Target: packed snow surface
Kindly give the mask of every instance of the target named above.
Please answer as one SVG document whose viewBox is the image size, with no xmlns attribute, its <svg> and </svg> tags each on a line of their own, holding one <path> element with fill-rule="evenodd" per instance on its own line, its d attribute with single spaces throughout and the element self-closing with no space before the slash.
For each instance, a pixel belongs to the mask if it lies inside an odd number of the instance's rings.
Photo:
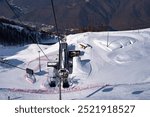
<svg viewBox="0 0 150 117">
<path fill-rule="evenodd" d="M 149 66 L 150 58 L 150 29 L 145 29 L 141 30 L 124 31 L 106 32 L 90 32 L 71 35 L 67 35 L 67 41 L 69 50 L 80 50 L 82 55 L 73 58 L 73 65 L 72 74 L 69 75 L 69 79 L 70 87 L 67 89 L 62 89 L 62 98 L 65 99 L 150 99 L 150 64 Z M 36 44 L 27 45 L 23 47 L 6 47 L 0 46 L 0 57 L 7 62 L 24 69 L 28 68 L 33 69 L 35 74 L 36 82 L 34 83 L 29 82 L 26 77 L 27 77 L 26 71 L 0 63 L 0 99 L 7 99 L 9 95 L 13 99 L 58 99 L 58 87 L 54 88 L 50 88 L 45 85 L 48 84 L 48 80 L 52 73 L 53 69 L 47 67 L 47 61 L 58 62 L 58 52 L 59 44 L 57 43 L 53 45 L 39 45 L 47 56 L 48 60 L 41 51 L 39 54 L 40 50 Z M 39 55 L 40 59 L 41 70 L 39 70 Z"/>
</svg>

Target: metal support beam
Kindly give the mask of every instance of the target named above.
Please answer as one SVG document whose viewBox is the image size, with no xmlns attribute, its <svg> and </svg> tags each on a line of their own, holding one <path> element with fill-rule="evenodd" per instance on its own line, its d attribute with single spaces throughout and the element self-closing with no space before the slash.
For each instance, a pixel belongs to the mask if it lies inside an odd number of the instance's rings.
<svg viewBox="0 0 150 117">
<path fill-rule="evenodd" d="M 61 87 L 61 77 L 58 79 L 60 80 L 59 87 L 59 100 L 62 100 L 62 96 Z"/>
</svg>

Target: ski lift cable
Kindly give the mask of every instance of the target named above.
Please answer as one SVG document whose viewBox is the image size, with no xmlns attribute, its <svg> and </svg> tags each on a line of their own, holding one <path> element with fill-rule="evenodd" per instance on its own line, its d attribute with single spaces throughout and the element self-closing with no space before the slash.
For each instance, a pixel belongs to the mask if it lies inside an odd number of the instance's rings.
<svg viewBox="0 0 150 117">
<path fill-rule="evenodd" d="M 59 35 L 58 28 L 58 26 L 56 16 L 54 5 L 53 0 L 51 0 L 52 9 L 54 17 L 54 20 L 56 28 L 57 35 Z"/>
<path fill-rule="evenodd" d="M 34 37 L 30 35 L 31 39 L 36 42 L 36 43 L 38 47 L 47 59 L 49 62 L 50 60 L 43 50 L 38 43 L 38 41 L 37 40 L 33 38 Z"/>
<path fill-rule="evenodd" d="M 20 20 L 18 15 L 17 14 L 8 1 L 9 0 L 5 0 L 6 2 L 6 3 L 15 15 L 19 22 L 21 22 L 21 20 Z"/>
<path fill-rule="evenodd" d="M 19 67 L 10 63 L 6 62 L 3 60 L 4 61 L 0 61 L 0 63 L 9 65 L 10 66 L 17 68 L 21 70 L 26 71 L 26 69 Z"/>
<path fill-rule="evenodd" d="M 34 39 L 32 35 L 30 35 L 31 39 L 35 42 L 36 42 L 36 43 L 38 47 L 47 59 L 49 62 L 50 60 L 43 50 L 38 43 L 39 42 L 35 39 Z M 19 20 L 21 24 L 23 22 L 21 21 L 16 13 L 11 6 L 7 0 L 5 0 L 8 5 L 18 20 L 18 22 Z"/>
</svg>

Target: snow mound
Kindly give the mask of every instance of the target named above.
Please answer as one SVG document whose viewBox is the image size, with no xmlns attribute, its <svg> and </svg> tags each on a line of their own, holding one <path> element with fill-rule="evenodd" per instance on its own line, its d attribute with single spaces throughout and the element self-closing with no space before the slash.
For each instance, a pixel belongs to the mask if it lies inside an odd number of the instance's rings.
<svg viewBox="0 0 150 117">
<path fill-rule="evenodd" d="M 94 43 L 101 48 L 107 51 L 108 50 L 112 51 L 118 49 L 123 48 L 130 45 L 135 43 L 136 41 L 137 40 L 129 37 L 125 37 L 117 36 L 115 37 L 111 37 L 111 40 L 102 39 L 100 40 L 96 40 L 98 39 L 93 40 Z"/>
<path fill-rule="evenodd" d="M 131 47 L 129 47 L 126 49 L 122 50 L 118 50 L 108 55 L 109 57 L 117 63 L 121 64 L 123 63 L 127 63 L 141 60 L 149 56 L 150 50 L 150 42 L 145 43 L 141 42 L 142 43 L 137 43 L 137 44 Z"/>
<path fill-rule="evenodd" d="M 80 76 L 78 75 L 83 76 L 86 77 L 84 76 L 88 77 L 91 71 L 91 67 L 89 62 L 91 61 L 89 60 L 81 60 L 81 58 L 79 57 L 74 57 L 73 60 L 73 71 L 72 69 L 73 73 L 72 71 L 72 76 L 77 75 L 75 76 Z"/>
</svg>

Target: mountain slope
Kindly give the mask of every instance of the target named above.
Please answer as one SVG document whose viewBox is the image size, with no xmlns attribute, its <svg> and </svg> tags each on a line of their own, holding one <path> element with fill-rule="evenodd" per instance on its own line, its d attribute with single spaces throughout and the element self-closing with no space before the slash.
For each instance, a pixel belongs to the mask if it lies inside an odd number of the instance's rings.
<svg viewBox="0 0 150 117">
<path fill-rule="evenodd" d="M 83 33 L 72 35 L 67 36 L 67 41 L 69 50 L 75 49 L 81 51 L 81 56 L 73 58 L 73 67 L 72 74 L 69 74 L 69 82 L 70 86 L 67 90 L 62 88 L 63 99 L 150 99 L 150 68 L 149 64 L 150 58 L 150 29 L 146 29 L 142 30 L 138 30 L 114 32 L 110 32 L 109 35 L 108 48 L 107 45 L 107 36 L 108 32 L 91 32 Z M 5 47 L 1 46 L 0 49 L 1 49 L 0 54 L 4 59 L 5 62 L 15 65 L 23 69 L 20 69 L 7 65 L 2 62 L 0 64 L 0 99 L 7 99 L 10 95 L 11 98 L 19 96 L 19 99 L 58 99 L 58 95 L 59 85 L 54 88 L 49 87 L 48 83 L 53 74 L 53 69 L 46 66 L 49 61 L 41 52 L 40 57 L 41 72 L 39 69 L 39 47 L 35 44 L 31 44 L 26 46 L 18 47 L 15 46 L 11 47 Z M 46 55 L 47 55 L 51 62 L 58 60 L 59 43 L 52 45 L 40 45 Z M 26 68 L 34 69 L 34 78 L 36 78 L 36 82 L 30 83 L 26 73 Z M 85 49 L 80 44 L 87 45 Z"/>
<path fill-rule="evenodd" d="M 97 27 L 102 28 L 102 26 L 109 26 L 113 28 L 111 29 L 122 30 L 128 29 L 135 28 L 133 29 L 140 28 L 150 27 L 150 23 L 148 22 L 150 19 L 150 1 L 148 0 L 95 0 L 62 0 L 54 0 L 54 2 L 59 28 L 64 29 L 64 27 L 67 28 L 72 28 L 93 27 Z M 30 21 L 36 23 L 42 23 L 54 25 L 54 23 L 50 0 L 12 0 L 15 5 L 20 7 L 21 8 L 23 13 L 20 17 L 22 20 L 26 21 Z M 0 12 L 0 15 L 8 16 L 7 12 L 3 5 L 2 9 L 5 13 Z M 9 16 L 12 17 L 12 14 Z M 0 0 L 3 1 L 5 0 Z"/>
</svg>

